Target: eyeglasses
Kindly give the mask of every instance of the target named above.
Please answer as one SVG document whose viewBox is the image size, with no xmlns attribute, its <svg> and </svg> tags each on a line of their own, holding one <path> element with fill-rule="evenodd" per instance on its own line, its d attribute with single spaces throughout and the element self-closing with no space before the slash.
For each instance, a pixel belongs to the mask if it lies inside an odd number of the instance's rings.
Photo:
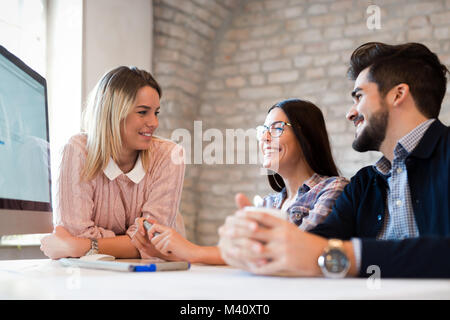
<svg viewBox="0 0 450 320">
<path fill-rule="evenodd" d="M 273 138 L 277 138 L 281 136 L 285 129 L 285 126 L 289 126 L 291 127 L 293 126 L 289 123 L 282 121 L 277 121 L 268 126 L 264 125 L 260 125 L 256 127 L 257 133 L 257 139 L 260 141 L 268 130 L 270 135 Z"/>
</svg>

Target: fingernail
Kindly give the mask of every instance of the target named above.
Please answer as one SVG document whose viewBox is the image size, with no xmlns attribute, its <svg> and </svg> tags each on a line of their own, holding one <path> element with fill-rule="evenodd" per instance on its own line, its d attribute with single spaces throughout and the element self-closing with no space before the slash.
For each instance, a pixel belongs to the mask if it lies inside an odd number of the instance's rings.
<svg viewBox="0 0 450 320">
<path fill-rule="evenodd" d="M 267 260 L 265 259 L 261 259 L 257 261 L 257 265 L 260 267 L 266 264 L 267 264 Z"/>
<path fill-rule="evenodd" d="M 256 243 L 251 246 L 253 247 L 251 247 L 254 252 L 260 252 L 261 246 L 260 244 L 256 244 Z"/>
<path fill-rule="evenodd" d="M 249 227 L 251 231 L 255 231 L 257 228 L 257 224 L 253 222 L 249 224 Z"/>
</svg>

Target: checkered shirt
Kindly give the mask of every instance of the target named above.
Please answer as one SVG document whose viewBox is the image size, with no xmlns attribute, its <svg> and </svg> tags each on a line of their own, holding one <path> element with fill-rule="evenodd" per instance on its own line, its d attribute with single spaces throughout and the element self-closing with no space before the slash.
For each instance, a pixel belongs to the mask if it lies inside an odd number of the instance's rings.
<svg viewBox="0 0 450 320">
<path fill-rule="evenodd" d="M 383 156 L 375 165 L 376 170 L 387 177 L 388 186 L 387 197 L 386 199 L 387 203 L 384 224 L 376 239 L 387 240 L 402 239 L 419 236 L 419 232 L 417 226 L 414 215 L 408 181 L 408 175 L 405 160 L 410 153 L 414 150 L 433 121 L 433 119 L 424 122 L 418 126 L 409 133 L 399 140 L 394 150 L 394 157 L 391 165 L 390 161 Z"/>
<path fill-rule="evenodd" d="M 301 229 L 306 231 L 310 230 L 319 224 L 323 222 L 330 212 L 337 198 L 338 198 L 349 181 L 343 177 L 331 177 L 323 176 L 315 173 L 298 189 L 295 201 L 287 210 L 289 216 L 289 220 L 297 225 Z M 280 209 L 284 200 L 288 195 L 285 187 L 281 192 L 269 195 L 264 198 L 263 207 Z"/>
<path fill-rule="evenodd" d="M 378 240 L 398 239 L 402 239 L 410 237 L 418 237 L 419 234 L 414 215 L 411 199 L 405 160 L 408 154 L 412 152 L 418 144 L 429 127 L 435 119 L 431 119 L 424 122 L 418 126 L 409 133 L 399 140 L 394 150 L 394 157 L 392 165 L 388 159 L 383 156 L 378 160 L 374 166 L 376 170 L 387 177 L 388 187 L 386 202 L 387 202 L 384 224 L 381 230 L 377 236 Z M 352 238 L 356 267 L 358 271 L 360 270 L 362 251 L 362 246 L 360 238 Z"/>
</svg>

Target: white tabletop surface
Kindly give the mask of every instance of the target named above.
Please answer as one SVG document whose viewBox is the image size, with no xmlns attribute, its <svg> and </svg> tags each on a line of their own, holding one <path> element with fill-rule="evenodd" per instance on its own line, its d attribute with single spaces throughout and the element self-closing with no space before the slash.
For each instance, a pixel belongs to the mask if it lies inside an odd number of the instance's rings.
<svg viewBox="0 0 450 320">
<path fill-rule="evenodd" d="M 0 299 L 104 299 L 201 300 L 252 300 L 347 299 L 450 299 L 450 280 L 446 279 L 381 279 L 378 284 L 368 279 L 345 279 L 335 280 L 320 278 L 302 278 L 258 276 L 232 267 L 218 266 L 192 265 L 189 271 L 177 271 L 142 273 L 134 273 L 72 268 L 62 267 L 58 261 L 43 260 L 20 260 L 0 261 Z"/>
</svg>

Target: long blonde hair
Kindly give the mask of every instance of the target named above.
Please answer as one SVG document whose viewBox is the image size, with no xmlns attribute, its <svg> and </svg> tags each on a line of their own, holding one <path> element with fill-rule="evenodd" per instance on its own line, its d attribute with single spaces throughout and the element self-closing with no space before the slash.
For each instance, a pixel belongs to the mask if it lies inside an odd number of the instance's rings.
<svg viewBox="0 0 450 320">
<path fill-rule="evenodd" d="M 83 115 L 83 127 L 87 134 L 87 158 L 83 169 L 81 175 L 85 180 L 89 180 L 93 178 L 102 170 L 107 166 L 110 158 L 118 162 L 122 147 L 122 141 L 120 131 L 120 126 L 122 122 L 132 110 L 133 106 L 138 90 L 145 86 L 150 86 L 158 92 L 160 99 L 162 94 L 160 87 L 151 74 L 135 67 L 120 66 L 106 73 L 99 81 L 89 97 L 87 105 Z M 148 170 L 148 162 L 150 154 L 150 149 L 140 151 L 141 159 L 145 170 Z"/>
</svg>

